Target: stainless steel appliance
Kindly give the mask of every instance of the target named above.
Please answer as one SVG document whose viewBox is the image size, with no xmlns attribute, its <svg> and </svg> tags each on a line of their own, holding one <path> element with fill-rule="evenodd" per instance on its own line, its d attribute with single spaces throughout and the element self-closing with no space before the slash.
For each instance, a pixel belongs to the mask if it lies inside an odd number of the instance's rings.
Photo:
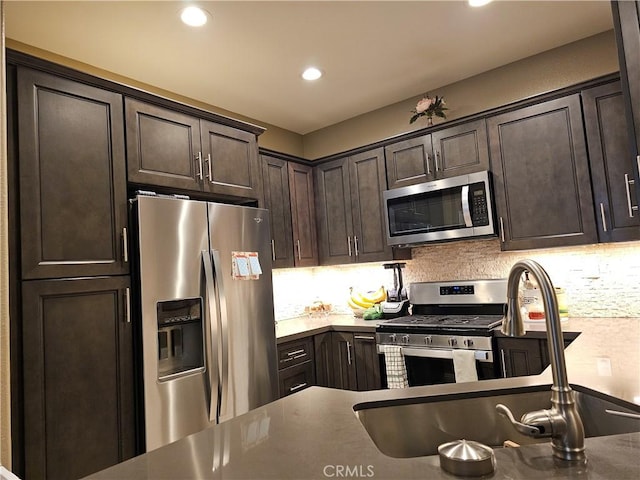
<svg viewBox="0 0 640 480">
<path fill-rule="evenodd" d="M 270 238 L 268 212 L 260 209 L 167 197 L 139 195 L 133 201 L 138 245 L 141 366 L 142 373 L 145 445 L 149 451 L 272 401 L 278 397 L 276 345 L 272 290 Z"/>
<path fill-rule="evenodd" d="M 389 245 L 403 246 L 468 237 L 495 235 L 494 220 L 493 197 L 491 189 L 490 173 L 485 171 L 389 190 L 383 192 L 387 239 Z"/>
<path fill-rule="evenodd" d="M 494 359 L 494 331 L 502 322 L 506 309 L 506 294 L 507 284 L 505 279 L 412 283 L 409 287 L 410 315 L 381 322 L 375 330 L 379 353 L 383 345 L 401 345 L 405 361 L 409 386 L 428 385 L 455 382 L 453 351 L 459 349 L 474 351 L 478 379 L 499 378 L 499 368 Z"/>
</svg>

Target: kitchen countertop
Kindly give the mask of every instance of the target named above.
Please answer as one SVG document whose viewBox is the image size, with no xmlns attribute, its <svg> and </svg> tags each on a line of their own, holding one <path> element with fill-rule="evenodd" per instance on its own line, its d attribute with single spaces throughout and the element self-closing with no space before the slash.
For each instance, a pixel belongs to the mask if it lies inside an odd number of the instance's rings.
<svg viewBox="0 0 640 480">
<path fill-rule="evenodd" d="M 457 479 L 440 469 L 438 455 L 403 459 L 388 457 L 378 450 L 354 413 L 354 405 L 365 402 L 389 403 L 400 400 L 460 393 L 470 393 L 551 384 L 551 376 L 548 368 L 542 375 L 476 382 L 416 387 L 405 389 L 358 392 L 312 387 L 211 428 L 88 477 L 96 479 L 212 479 L 235 478 L 266 479 L 296 479 L 362 477 L 381 479 Z M 619 398 L 631 404 L 640 405 L 640 319 L 609 318 L 605 319 L 571 319 L 562 325 L 565 331 L 580 331 L 581 335 L 565 350 L 570 383 Z M 551 478 L 564 479 L 577 477 L 611 479 L 640 478 L 640 432 L 606 437 L 594 437 L 585 440 L 588 463 L 586 467 L 563 467 L 553 464 L 549 442 L 517 448 L 499 448 L 495 450 L 497 471 L 490 478 L 501 479 Z M 297 335 L 337 327 L 371 329 L 370 322 L 357 319 L 341 319 L 330 316 L 317 323 L 317 318 L 284 321 L 294 323 L 278 326 L 280 339 L 293 339 Z M 310 330 L 300 330 L 308 320 Z"/>
<path fill-rule="evenodd" d="M 329 315 L 305 316 L 284 320 L 276 321 L 276 334 L 277 342 L 281 343 L 307 336 L 322 333 L 331 329 L 338 330 L 360 332 L 375 332 L 375 328 L 377 324 L 385 320 L 364 320 L 355 316 L 346 314 L 331 314 Z"/>
</svg>

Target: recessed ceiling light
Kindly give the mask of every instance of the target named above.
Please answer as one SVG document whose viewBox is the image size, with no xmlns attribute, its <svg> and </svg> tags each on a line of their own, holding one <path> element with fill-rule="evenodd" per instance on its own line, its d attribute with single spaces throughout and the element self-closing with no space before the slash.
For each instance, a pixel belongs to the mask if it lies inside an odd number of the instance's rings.
<svg viewBox="0 0 640 480">
<path fill-rule="evenodd" d="M 468 0 L 468 4 L 473 7 L 479 7 L 489 4 L 487 3 L 491 3 L 492 0 Z"/>
<path fill-rule="evenodd" d="M 322 73 L 318 68 L 314 67 L 308 67 L 302 74 L 302 78 L 306 80 L 311 81 L 319 79 L 322 75 Z"/>
<path fill-rule="evenodd" d="M 180 17 L 182 21 L 186 24 L 190 26 L 197 27 L 202 26 L 207 23 L 207 13 L 202 9 L 198 7 L 194 6 L 190 6 L 185 8 L 181 12 Z"/>
</svg>

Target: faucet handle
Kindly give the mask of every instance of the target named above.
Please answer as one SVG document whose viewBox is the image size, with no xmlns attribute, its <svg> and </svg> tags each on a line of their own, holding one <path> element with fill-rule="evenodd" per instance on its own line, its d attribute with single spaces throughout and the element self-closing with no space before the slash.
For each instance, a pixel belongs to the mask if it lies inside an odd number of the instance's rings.
<svg viewBox="0 0 640 480">
<path fill-rule="evenodd" d="M 497 404 L 495 408 L 497 412 L 501 415 L 505 417 L 509 420 L 516 430 L 524 435 L 532 437 L 536 437 L 549 436 L 550 434 L 541 430 L 538 426 L 530 425 L 517 421 L 514 417 L 510 409 L 506 406 L 502 404 Z"/>
</svg>

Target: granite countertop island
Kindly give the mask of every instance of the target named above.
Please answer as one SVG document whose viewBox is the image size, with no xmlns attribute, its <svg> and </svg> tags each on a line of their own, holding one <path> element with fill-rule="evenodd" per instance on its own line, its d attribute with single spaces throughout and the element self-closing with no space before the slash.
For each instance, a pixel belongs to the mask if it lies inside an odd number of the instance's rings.
<svg viewBox="0 0 640 480">
<path fill-rule="evenodd" d="M 391 458 L 378 450 L 354 412 L 354 406 L 364 403 L 384 405 L 428 397 L 550 385 L 551 375 L 548 368 L 542 375 L 464 383 L 361 392 L 312 387 L 143 455 L 87 477 L 95 479 L 312 479 L 337 478 L 414 479 L 449 479 L 458 478 L 441 470 L 438 455 L 409 458 Z M 605 319 L 571 319 L 563 324 L 564 331 L 582 332 L 565 351 L 570 384 L 621 399 L 636 410 L 640 402 L 640 319 L 609 318 Z M 487 478 L 504 479 L 550 478 L 635 479 L 640 478 L 640 432 L 612 436 L 587 438 L 585 442 L 588 461 L 586 466 L 561 466 L 554 464 L 549 442 L 515 448 L 495 448 L 496 471 Z M 322 319 L 300 319 L 277 326 L 280 341 L 332 328 L 373 329 L 371 322 L 330 316 Z"/>
</svg>

